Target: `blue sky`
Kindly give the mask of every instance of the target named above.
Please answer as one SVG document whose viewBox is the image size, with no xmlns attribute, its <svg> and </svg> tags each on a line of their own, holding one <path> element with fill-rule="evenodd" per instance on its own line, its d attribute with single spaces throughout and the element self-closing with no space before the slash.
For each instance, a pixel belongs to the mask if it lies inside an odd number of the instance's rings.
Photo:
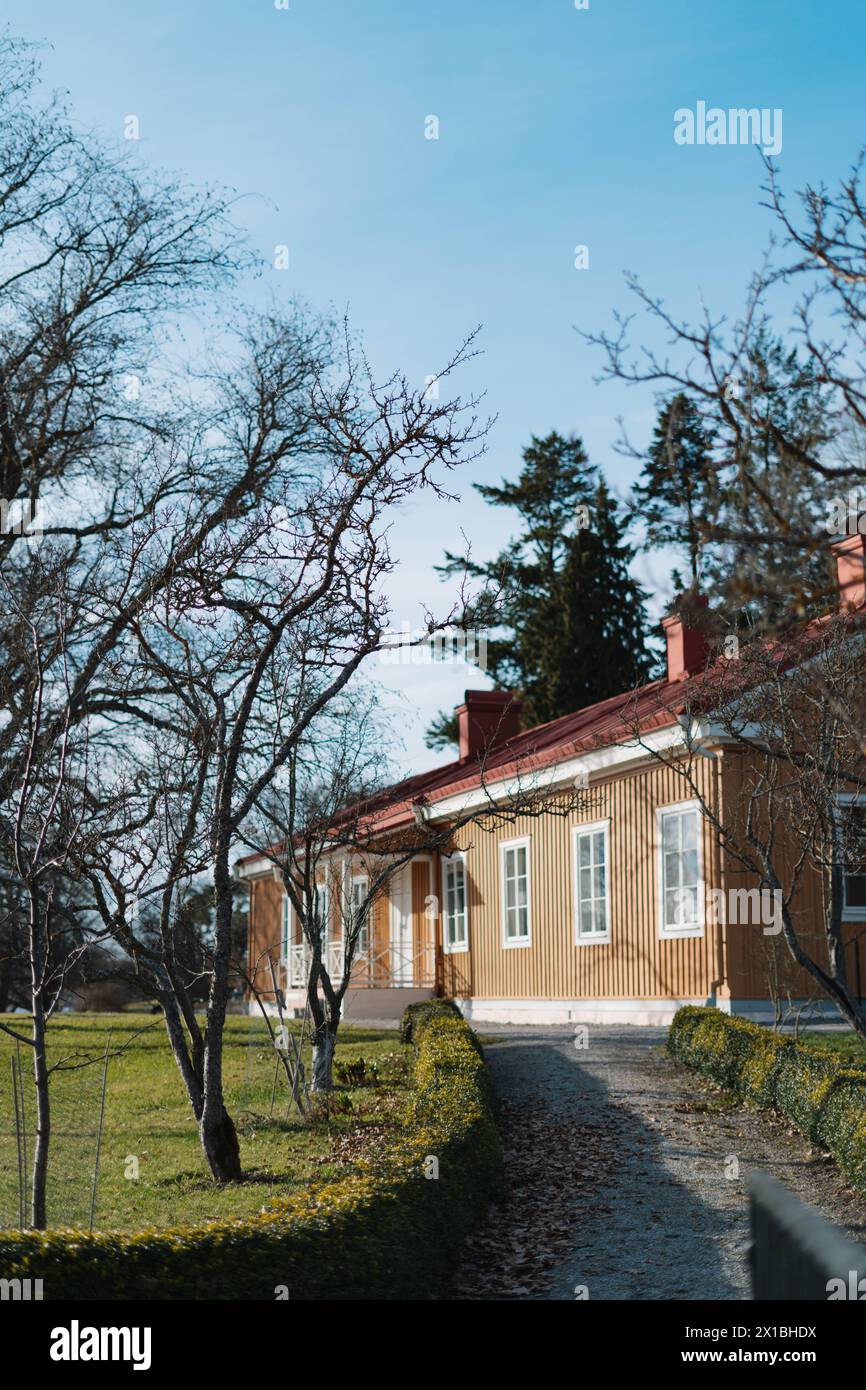
<svg viewBox="0 0 866 1390">
<path fill-rule="evenodd" d="M 378 369 L 400 367 L 419 381 L 437 369 L 466 332 L 481 323 L 484 355 L 465 375 L 465 389 L 486 390 L 486 405 L 497 417 L 486 456 L 461 477 L 459 503 L 415 506 L 401 517 L 393 537 L 401 565 L 394 591 L 394 624 L 419 620 L 422 605 L 442 601 L 432 567 L 466 530 L 479 557 L 494 553 L 508 533 L 508 517 L 485 507 L 469 485 L 516 472 L 521 447 L 533 433 L 577 431 L 616 487 L 626 489 L 634 470 L 611 450 L 623 414 L 636 441 L 648 437 L 654 416 L 652 397 L 593 382 L 601 361 L 574 330 L 609 325 L 612 308 L 629 306 L 621 274 L 627 268 L 684 314 L 704 300 L 735 315 L 772 225 L 759 203 L 760 161 L 752 147 L 677 146 L 673 139 L 674 111 L 704 100 L 711 106 L 783 109 L 782 173 L 787 188 L 843 175 L 866 135 L 862 118 L 866 8 L 847 0 L 821 6 L 801 0 L 731 0 L 713 5 L 687 0 L 591 0 L 586 11 L 571 0 L 445 0 L 413 5 L 382 0 L 290 0 L 286 11 L 267 0 L 149 0 L 145 5 L 94 0 L 7 0 L 4 13 L 11 32 L 49 43 L 43 66 L 48 83 L 67 89 L 77 118 L 119 141 L 127 114 L 139 116 L 143 158 L 200 182 L 215 181 L 247 194 L 239 215 L 255 247 L 270 258 L 276 243 L 289 245 L 290 266 L 257 292 L 303 296 L 314 305 L 349 310 Z M 466 685 L 484 683 L 461 666 L 378 670 L 399 695 L 407 766 L 429 765 L 422 730 L 435 710 L 458 702 Z M 574 270 L 574 245 L 589 246 L 590 270 Z M 663 592 L 667 565 L 640 571 Z M 439 119 L 439 140 L 423 138 L 428 115 Z"/>
</svg>

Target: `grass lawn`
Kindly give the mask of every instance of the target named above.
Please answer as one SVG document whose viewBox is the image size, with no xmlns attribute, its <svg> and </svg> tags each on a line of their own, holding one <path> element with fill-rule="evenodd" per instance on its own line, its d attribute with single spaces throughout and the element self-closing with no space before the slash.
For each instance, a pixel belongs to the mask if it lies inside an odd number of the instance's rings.
<svg viewBox="0 0 866 1390">
<path fill-rule="evenodd" d="M 860 1066 L 866 1066 L 866 1046 L 853 1031 L 827 1032 L 806 1030 L 801 1034 L 800 1041 L 812 1049 L 824 1052 L 831 1052 Z"/>
<path fill-rule="evenodd" d="M 281 1067 L 272 1105 L 275 1057 L 262 1019 L 237 1015 L 228 1018 L 224 1059 L 227 1106 L 238 1128 L 246 1182 L 220 1187 L 213 1185 L 199 1146 L 195 1123 L 160 1017 L 145 1013 L 59 1015 L 50 1026 L 50 1060 L 103 1055 L 110 1034 L 110 1048 L 124 1050 L 109 1061 L 95 1228 L 125 1230 L 247 1214 L 314 1176 L 324 1179 L 343 1175 L 357 1145 L 398 1124 L 408 1078 L 409 1049 L 399 1043 L 396 1033 L 355 1027 L 340 1030 L 337 1063 L 363 1060 L 378 1067 L 379 1080 L 353 1089 L 339 1088 L 330 1114 L 306 1125 L 287 1111 L 288 1087 Z M 88 1225 L 102 1082 L 102 1065 L 56 1072 L 52 1078 L 53 1133 L 48 1195 L 49 1225 Z M 0 1227 L 18 1225 L 18 1187 L 11 1065 L 16 1043 L 0 1032 Z M 29 1049 L 22 1047 L 29 1149 L 32 1154 L 34 1124 Z M 27 1018 L 18 1014 L 5 1020 L 27 1033 Z"/>
</svg>

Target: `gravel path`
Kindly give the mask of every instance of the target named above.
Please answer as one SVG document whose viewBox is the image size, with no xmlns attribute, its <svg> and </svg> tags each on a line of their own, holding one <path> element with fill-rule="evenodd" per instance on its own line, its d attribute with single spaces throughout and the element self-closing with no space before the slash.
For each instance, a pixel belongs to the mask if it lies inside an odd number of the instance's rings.
<svg viewBox="0 0 866 1390">
<path fill-rule="evenodd" d="M 746 1251 L 749 1233 L 746 1181 L 750 1168 L 764 1168 L 858 1239 L 866 1237 L 866 1204 L 847 1185 L 832 1163 L 795 1131 L 764 1113 L 730 1103 L 717 1086 L 670 1058 L 663 1049 L 666 1029 L 609 1026 L 589 1028 L 589 1047 L 577 1050 L 571 1029 L 479 1026 L 495 1085 L 504 1106 L 509 1198 L 470 1242 L 455 1294 L 459 1298 L 574 1299 L 576 1286 L 585 1286 L 590 1299 L 748 1299 Z"/>
</svg>

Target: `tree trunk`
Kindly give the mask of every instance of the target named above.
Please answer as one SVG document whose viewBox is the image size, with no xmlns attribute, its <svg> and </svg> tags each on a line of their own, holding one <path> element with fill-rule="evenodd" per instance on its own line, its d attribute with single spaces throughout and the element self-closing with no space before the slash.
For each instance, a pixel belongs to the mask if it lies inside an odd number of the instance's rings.
<svg viewBox="0 0 866 1390">
<path fill-rule="evenodd" d="M 203 1064 L 199 1038 L 195 1036 L 188 1040 L 184 1032 L 177 1000 L 167 988 L 160 996 L 168 1035 L 175 1060 L 185 1085 L 192 1109 L 199 1127 L 200 1140 L 213 1176 L 219 1181 L 238 1181 L 242 1175 L 239 1146 L 236 1129 L 224 1106 L 216 1124 L 204 1125 Z"/>
<path fill-rule="evenodd" d="M 228 861 L 228 850 L 224 845 L 216 855 L 214 871 L 215 911 L 215 934 L 212 973 L 208 999 L 203 1083 L 203 1104 L 199 1130 L 202 1146 L 213 1176 L 219 1182 L 240 1181 L 243 1177 L 237 1133 L 224 1105 L 222 1062 L 223 1040 L 229 993 L 229 976 L 231 943 L 232 887 Z"/>
<path fill-rule="evenodd" d="M 200 1126 L 200 1135 L 202 1146 L 213 1176 L 219 1182 L 241 1181 L 243 1175 L 241 1166 L 239 1144 L 235 1127 L 231 1118 L 223 1105 L 220 1116 L 206 1124 L 204 1113 Z"/>
<path fill-rule="evenodd" d="M 31 1208 L 31 1226 L 42 1231 L 46 1226 L 46 1193 L 51 1124 L 49 1090 L 49 1076 L 46 1049 L 45 991 L 44 971 L 45 951 L 38 889 L 32 884 L 29 890 L 29 952 L 30 956 L 32 1025 L 37 1122 L 37 1133 L 32 1173 Z"/>
<path fill-rule="evenodd" d="M 4 1013 L 8 1012 L 12 966 L 12 961 L 9 956 L 0 963 L 0 1013 Z"/>
<path fill-rule="evenodd" d="M 188 1040 L 184 1030 L 176 997 L 166 989 L 159 996 L 171 1049 L 185 1086 L 196 1121 L 200 1124 L 203 1108 L 203 1058 L 199 1051 L 195 1038 Z"/>
<path fill-rule="evenodd" d="M 51 1129 L 48 1068 L 47 1064 L 44 1013 L 41 999 L 35 1001 L 33 1024 L 34 1052 L 34 1076 L 37 1116 L 37 1134 L 32 1173 L 32 1193 L 31 1224 L 34 1229 L 44 1230 L 47 1224 L 46 1203 L 48 1160 Z"/>
<path fill-rule="evenodd" d="M 783 933 L 792 956 L 818 984 L 824 994 L 830 998 L 843 1018 L 866 1044 L 866 1015 L 851 993 L 844 968 L 844 957 L 834 957 L 832 941 L 828 939 L 828 950 L 831 962 L 831 970 L 835 969 L 837 974 L 828 974 L 801 947 L 789 915 L 786 908 L 783 912 Z"/>
<path fill-rule="evenodd" d="M 842 859 L 838 846 L 834 844 L 832 851 L 830 882 L 830 900 L 825 921 L 825 935 L 830 971 L 825 971 L 805 950 L 801 944 L 787 904 L 782 905 L 782 934 L 792 958 L 811 976 L 824 994 L 832 1000 L 841 1015 L 866 1044 L 866 1015 L 853 995 L 848 983 L 844 950 L 841 940 L 841 916 L 843 896 Z M 772 891 L 781 892 L 781 883 L 770 861 L 766 847 L 752 835 L 750 842 L 758 851 L 766 882 Z"/>
<path fill-rule="evenodd" d="M 851 994 L 847 986 L 842 986 L 834 980 L 835 989 L 831 992 L 831 996 L 839 1012 L 843 1018 L 856 1033 L 866 1045 L 866 1016 Z"/>
<path fill-rule="evenodd" d="M 314 1033 L 312 1049 L 312 1092 L 327 1092 L 333 1090 L 333 1064 L 336 1041 L 336 1029 L 327 1024 Z"/>
</svg>

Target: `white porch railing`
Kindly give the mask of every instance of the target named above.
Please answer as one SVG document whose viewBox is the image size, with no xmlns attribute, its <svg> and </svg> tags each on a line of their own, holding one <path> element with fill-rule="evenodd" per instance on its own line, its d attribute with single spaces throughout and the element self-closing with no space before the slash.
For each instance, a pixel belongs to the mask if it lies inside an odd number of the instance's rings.
<svg viewBox="0 0 866 1390">
<path fill-rule="evenodd" d="M 417 950 L 394 944 L 378 949 L 356 950 L 352 966 L 352 987 L 431 987 L 436 983 L 435 946 L 431 941 Z M 311 954 L 309 946 L 303 943 L 289 946 L 286 967 L 288 988 L 303 988 L 307 983 Z M 344 969 L 344 949 L 342 941 L 328 943 L 325 949 L 325 965 L 332 980 L 341 981 Z"/>
</svg>

